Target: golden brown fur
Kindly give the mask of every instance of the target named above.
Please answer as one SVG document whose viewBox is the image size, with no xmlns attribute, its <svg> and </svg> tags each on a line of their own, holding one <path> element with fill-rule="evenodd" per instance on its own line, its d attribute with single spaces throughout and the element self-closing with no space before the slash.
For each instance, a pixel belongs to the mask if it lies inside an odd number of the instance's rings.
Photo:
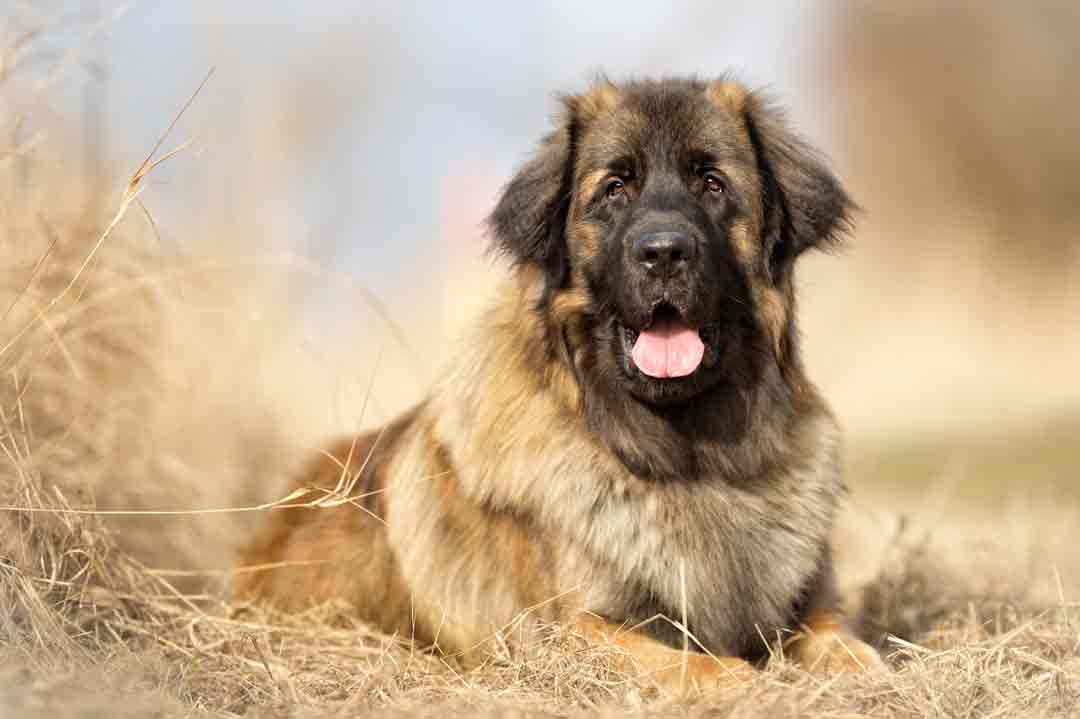
<svg viewBox="0 0 1080 719">
<path fill-rule="evenodd" d="M 331 599 L 345 600 L 367 622 L 450 652 L 471 652 L 503 628 L 553 621 L 572 623 L 592 642 L 619 644 L 645 672 L 670 686 L 680 675 L 682 633 L 662 619 L 630 633 L 620 627 L 686 614 L 691 633 L 718 661 L 696 651 L 687 660 L 690 680 L 706 685 L 741 678 L 770 653 L 762 637 L 784 638 L 784 652 L 814 670 L 842 671 L 880 666 L 876 652 L 847 634 L 836 615 L 829 538 L 841 485 L 836 464 L 838 431 L 826 405 L 803 373 L 797 350 L 791 265 L 801 251 L 833 240 L 846 222 L 850 203 L 831 174 L 756 95 L 735 84 L 662 81 L 615 86 L 605 82 L 586 95 L 568 98 L 562 123 L 507 188 L 491 220 L 496 244 L 515 261 L 511 275 L 462 343 L 462 349 L 424 402 L 382 431 L 339 443 L 298 478 L 295 486 L 333 488 L 346 477 L 359 500 L 336 508 L 278 511 L 243 553 L 241 565 L 269 567 L 237 575 L 235 594 L 296 610 Z M 685 294 L 684 315 L 722 323 L 711 364 L 683 383 L 651 382 L 630 368 L 618 332 L 651 285 L 636 275 L 612 287 L 625 262 L 619 238 L 641 218 L 672 212 L 674 196 L 710 254 L 697 275 L 673 289 Z M 615 147 L 632 147 L 656 169 L 701 145 L 714 148 L 731 187 L 721 209 L 705 205 L 693 179 L 670 173 L 660 191 L 643 176 L 627 173 L 627 213 L 597 197 L 609 173 L 604 169 Z"/>
</svg>

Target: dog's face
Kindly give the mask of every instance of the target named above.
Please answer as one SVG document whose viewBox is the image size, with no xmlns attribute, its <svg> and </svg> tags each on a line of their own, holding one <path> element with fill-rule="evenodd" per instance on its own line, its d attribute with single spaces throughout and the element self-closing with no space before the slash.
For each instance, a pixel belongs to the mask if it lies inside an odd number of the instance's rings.
<svg viewBox="0 0 1080 719">
<path fill-rule="evenodd" d="M 510 182 L 491 219 L 497 243 L 519 262 L 541 266 L 546 274 L 545 308 L 578 371 L 652 405 L 678 406 L 720 385 L 748 388 L 760 379 L 764 363 L 796 364 L 791 270 L 793 262 L 806 248 L 831 242 L 845 225 L 851 202 L 815 154 L 788 131 L 780 117 L 753 94 L 730 82 L 665 81 L 616 86 L 604 82 L 585 95 L 566 98 L 561 127 L 546 138 L 538 155 Z"/>
</svg>

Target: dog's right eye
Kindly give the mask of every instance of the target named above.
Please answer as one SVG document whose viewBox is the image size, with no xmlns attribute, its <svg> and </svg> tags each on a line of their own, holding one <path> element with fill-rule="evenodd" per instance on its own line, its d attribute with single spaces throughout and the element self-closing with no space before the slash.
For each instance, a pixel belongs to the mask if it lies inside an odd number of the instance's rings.
<svg viewBox="0 0 1080 719">
<path fill-rule="evenodd" d="M 702 175 L 706 190 L 714 194 L 721 194 L 725 193 L 725 186 L 723 180 L 717 175 L 714 173 L 708 172 Z"/>
<path fill-rule="evenodd" d="M 625 182 L 620 179 L 615 179 L 608 184 L 606 190 L 606 197 L 609 199 L 617 198 L 625 192 Z"/>
</svg>

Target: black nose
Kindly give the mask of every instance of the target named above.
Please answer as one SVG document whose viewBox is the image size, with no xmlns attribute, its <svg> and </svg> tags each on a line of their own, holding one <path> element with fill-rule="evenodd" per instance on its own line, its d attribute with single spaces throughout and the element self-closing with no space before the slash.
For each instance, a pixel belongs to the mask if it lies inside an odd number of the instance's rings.
<svg viewBox="0 0 1080 719">
<path fill-rule="evenodd" d="M 642 234 L 634 241 L 631 250 L 632 258 L 643 265 L 649 272 L 668 277 L 693 259 L 694 246 L 689 236 L 685 233 L 677 231 L 655 231 Z"/>
</svg>

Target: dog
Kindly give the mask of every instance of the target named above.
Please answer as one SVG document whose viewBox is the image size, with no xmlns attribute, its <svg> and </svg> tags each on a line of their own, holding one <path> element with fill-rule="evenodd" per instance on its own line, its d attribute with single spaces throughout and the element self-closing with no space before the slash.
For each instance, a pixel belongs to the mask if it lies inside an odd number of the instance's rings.
<svg viewBox="0 0 1080 719">
<path fill-rule="evenodd" d="M 514 622 L 567 625 L 589 642 L 620 647 L 624 663 L 663 685 L 708 687 L 746 679 L 778 652 L 812 670 L 829 673 L 883 668 L 878 652 L 849 633 L 838 611 L 829 535 L 843 487 L 838 468 L 839 427 L 800 361 L 793 269 L 803 252 L 834 246 L 850 233 L 854 204 L 817 152 L 796 136 L 770 101 L 734 81 L 671 78 L 620 83 L 601 80 L 583 93 L 563 97 L 554 129 L 505 187 L 488 221 L 494 248 L 509 258 L 509 276 L 468 334 L 461 350 L 422 403 L 378 431 L 341 440 L 296 478 L 295 488 L 312 492 L 350 491 L 350 501 L 334 508 L 293 508 L 277 511 L 241 553 L 235 596 L 294 611 L 336 598 L 373 626 L 465 657 Z"/>
</svg>

